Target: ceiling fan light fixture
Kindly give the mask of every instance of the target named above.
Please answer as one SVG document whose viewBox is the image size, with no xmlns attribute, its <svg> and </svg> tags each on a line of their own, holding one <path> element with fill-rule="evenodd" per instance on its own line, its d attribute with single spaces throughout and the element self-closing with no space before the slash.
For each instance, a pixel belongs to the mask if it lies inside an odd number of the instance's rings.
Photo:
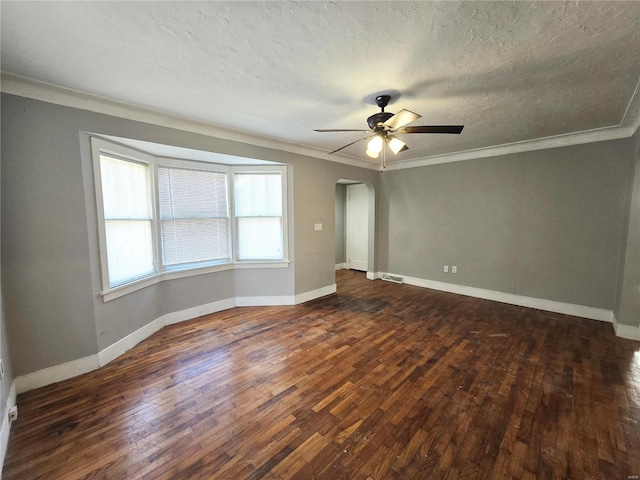
<svg viewBox="0 0 640 480">
<path fill-rule="evenodd" d="M 367 155 L 372 158 L 377 159 L 379 155 L 379 152 L 373 151 L 369 149 L 367 149 L 366 152 Z"/>
<path fill-rule="evenodd" d="M 371 157 L 376 159 L 383 146 L 383 140 L 379 135 L 375 135 L 368 143 L 367 148 L 367 152 L 372 151 L 370 152 L 375 153 L 375 157 Z M 367 153 L 370 157 L 369 153 Z"/>
<path fill-rule="evenodd" d="M 384 143 L 388 144 L 390 148 L 396 155 L 409 149 L 405 143 L 393 134 L 406 134 L 424 133 L 433 134 L 460 134 L 465 126 L 461 125 L 411 126 L 407 125 L 420 118 L 420 115 L 408 110 L 404 109 L 397 113 L 385 112 L 385 108 L 389 103 L 391 99 L 390 95 L 378 95 L 375 100 L 381 111 L 368 117 L 367 122 L 369 130 L 351 129 L 316 129 L 317 132 L 359 132 L 368 133 L 368 135 L 329 152 L 329 154 L 333 154 L 364 140 L 369 140 L 365 154 L 370 158 L 377 159 L 382 151 L 381 169 L 385 169 L 385 154 Z"/>
<path fill-rule="evenodd" d="M 392 153 L 397 154 L 404 149 L 405 146 L 406 148 L 406 144 L 396 137 L 392 135 L 389 138 L 388 142 L 390 149 L 394 152 Z"/>
</svg>

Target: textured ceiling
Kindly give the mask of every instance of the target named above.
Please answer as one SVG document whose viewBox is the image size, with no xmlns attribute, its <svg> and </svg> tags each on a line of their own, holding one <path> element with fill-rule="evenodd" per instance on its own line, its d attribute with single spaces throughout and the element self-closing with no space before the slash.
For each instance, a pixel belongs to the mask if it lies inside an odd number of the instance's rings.
<svg viewBox="0 0 640 480">
<path fill-rule="evenodd" d="M 330 151 L 359 138 L 359 133 L 316 133 L 313 128 L 366 128 L 366 117 L 380 110 L 374 104 L 375 94 L 392 92 L 393 100 L 387 111 L 408 109 L 423 115 L 414 125 L 465 124 L 462 135 L 407 135 L 403 138 L 411 148 L 394 159 L 402 161 L 602 128 L 630 125 L 637 119 L 640 69 L 640 2 L 155 2 L 1 2 L 1 71 L 273 139 Z M 367 159 L 363 141 L 341 152 L 356 159 Z"/>
</svg>

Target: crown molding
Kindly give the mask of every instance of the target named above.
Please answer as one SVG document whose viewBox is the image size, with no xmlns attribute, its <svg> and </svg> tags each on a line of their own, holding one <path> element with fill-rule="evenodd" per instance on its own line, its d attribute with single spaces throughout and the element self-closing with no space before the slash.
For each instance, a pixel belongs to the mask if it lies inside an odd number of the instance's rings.
<svg viewBox="0 0 640 480">
<path fill-rule="evenodd" d="M 637 131 L 640 126 L 640 77 L 633 94 L 628 104 L 622 119 L 621 125 L 630 125 L 634 133 Z"/>
<path fill-rule="evenodd" d="M 38 81 L 8 73 L 2 71 L 0 79 L 0 91 L 10 94 L 70 107 L 195 133 L 316 158 L 366 169 L 379 170 L 379 164 L 339 154 L 330 155 L 319 149 L 303 145 L 273 139 L 191 119 L 55 85 Z M 624 114 L 620 125 L 481 148 L 431 156 L 413 160 L 399 161 L 387 164 L 386 171 L 397 170 L 518 153 L 584 144 L 632 137 L 640 126 L 640 81 L 639 81 Z"/>
<path fill-rule="evenodd" d="M 23 77 L 1 71 L 0 82 L 0 90 L 4 93 L 74 108 L 176 129 L 256 146 L 284 151 L 289 153 L 298 154 L 367 169 L 378 170 L 378 165 L 369 161 L 355 159 L 344 155 L 331 155 L 320 149 L 274 139 L 187 118 L 75 90 Z"/>
<path fill-rule="evenodd" d="M 635 130 L 632 126 L 626 127 L 616 126 L 541 138 L 482 148 L 432 156 L 420 159 L 397 162 L 387 165 L 386 170 L 396 170 L 475 159 L 555 148 L 626 138 L 633 136 Z"/>
<path fill-rule="evenodd" d="M 518 153 L 577 145 L 632 137 L 640 129 L 640 78 L 628 103 L 619 125 L 534 139 L 482 148 L 431 156 L 420 159 L 396 162 L 388 165 L 386 170 L 397 170 L 446 163 Z"/>
</svg>

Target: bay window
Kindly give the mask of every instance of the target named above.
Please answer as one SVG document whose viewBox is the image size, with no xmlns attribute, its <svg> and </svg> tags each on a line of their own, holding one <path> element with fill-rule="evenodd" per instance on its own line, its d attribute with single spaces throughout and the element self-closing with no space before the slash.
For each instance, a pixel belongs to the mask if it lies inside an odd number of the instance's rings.
<svg viewBox="0 0 640 480">
<path fill-rule="evenodd" d="M 106 301 L 164 279 L 228 269 L 238 266 L 287 266 L 286 181 L 286 167 L 282 165 L 232 165 L 182 159 L 158 157 L 92 136 L 92 145 L 102 277 L 103 297 Z"/>
</svg>

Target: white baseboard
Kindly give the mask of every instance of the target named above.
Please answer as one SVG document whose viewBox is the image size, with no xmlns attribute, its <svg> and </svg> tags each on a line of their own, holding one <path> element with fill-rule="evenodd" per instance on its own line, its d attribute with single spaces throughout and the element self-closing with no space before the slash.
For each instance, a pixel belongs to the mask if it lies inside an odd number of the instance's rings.
<svg viewBox="0 0 640 480">
<path fill-rule="evenodd" d="M 202 316 L 233 308 L 236 306 L 236 298 L 230 298 L 210 303 L 167 314 L 160 317 L 163 323 L 163 326 L 173 324 L 192 319 Z"/>
<path fill-rule="evenodd" d="M 334 284 L 293 296 L 236 297 L 206 304 L 163 315 L 111 345 L 96 354 L 59 365 L 50 367 L 24 375 L 19 376 L 14 379 L 15 391 L 19 394 L 87 373 L 107 364 L 121 355 L 165 326 L 177 323 L 238 306 L 270 306 L 298 304 L 337 292 Z"/>
<path fill-rule="evenodd" d="M 613 312 L 608 310 L 585 306 L 519 295 L 496 291 L 417 278 L 393 273 L 388 274 L 402 277 L 404 282 L 411 285 L 443 291 L 510 304 L 547 311 L 613 323 Z M 379 276 L 388 272 L 378 272 Z"/>
<path fill-rule="evenodd" d="M 99 367 L 107 364 L 126 352 L 127 351 L 165 326 L 165 324 L 160 317 L 128 335 L 115 343 L 98 352 Z"/>
<path fill-rule="evenodd" d="M 335 293 L 336 293 L 337 289 L 337 285 L 333 284 L 311 291 L 302 293 L 295 296 L 295 303 L 296 305 Z"/>
<path fill-rule="evenodd" d="M 338 270 L 347 269 L 347 264 L 345 263 L 337 263 L 339 264 L 335 264 L 335 268 L 336 272 Z"/>
<path fill-rule="evenodd" d="M 16 405 L 16 400 L 17 394 L 16 392 L 15 379 L 12 383 L 7 400 L 5 411 L 0 423 L 0 478 L 1 476 L 1 469 L 3 465 L 8 445 L 9 436 L 11 427 L 11 423 L 9 420 L 9 410 Z"/>
<path fill-rule="evenodd" d="M 19 394 L 38 388 L 78 376 L 96 369 L 100 367 L 99 358 L 98 354 L 82 358 L 19 376 L 14 379 L 17 394 Z"/>
<path fill-rule="evenodd" d="M 614 316 L 613 324 L 616 336 L 627 339 L 632 340 L 640 341 L 640 326 L 627 325 L 623 324 L 619 324 Z"/>
<path fill-rule="evenodd" d="M 379 272 L 369 272 L 369 270 L 366 274 L 366 278 L 369 280 L 374 280 L 380 278 L 382 278 L 381 277 Z"/>
</svg>

